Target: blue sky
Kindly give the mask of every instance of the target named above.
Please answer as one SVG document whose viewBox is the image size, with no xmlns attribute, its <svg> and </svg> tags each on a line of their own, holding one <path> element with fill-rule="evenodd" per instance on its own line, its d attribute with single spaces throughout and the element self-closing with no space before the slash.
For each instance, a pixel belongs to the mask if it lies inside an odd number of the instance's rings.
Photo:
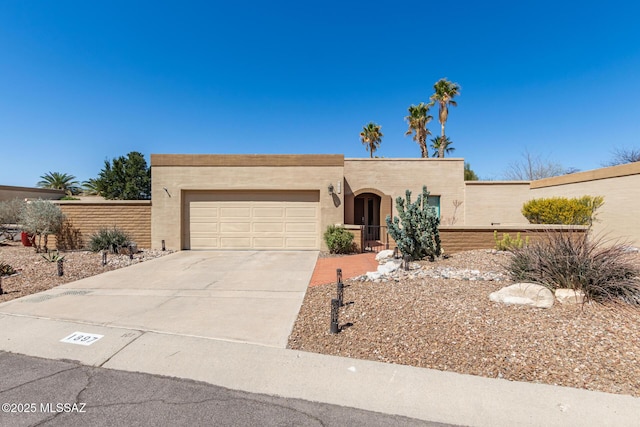
<svg viewBox="0 0 640 427">
<path fill-rule="evenodd" d="M 452 108 L 445 128 L 456 149 L 452 157 L 464 157 L 482 179 L 499 179 L 510 162 L 517 161 L 525 150 L 569 167 L 587 170 L 599 167 L 615 147 L 640 147 L 640 7 L 637 2 L 547 2 L 407 1 L 403 2 L 311 1 L 228 2 L 210 1 L 111 1 L 105 2 L 0 0 L 0 143 L 3 161 L 0 165 L 0 185 L 32 186 L 48 171 L 70 173 L 82 181 L 97 176 L 105 161 L 138 150 L 148 157 L 152 153 L 342 153 L 347 157 L 369 157 L 358 137 L 363 126 L 371 120 L 381 125 L 384 136 L 378 155 L 385 157 L 420 157 L 419 147 L 405 134 L 407 106 L 428 100 L 436 80 L 445 77 L 462 85 L 457 108 Z M 437 107 L 429 129 L 438 136 Z"/>
</svg>

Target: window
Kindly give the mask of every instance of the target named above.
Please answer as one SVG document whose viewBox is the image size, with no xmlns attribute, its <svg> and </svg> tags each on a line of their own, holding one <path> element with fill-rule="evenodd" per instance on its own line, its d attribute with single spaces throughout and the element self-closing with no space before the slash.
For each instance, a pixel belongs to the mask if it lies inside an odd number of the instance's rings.
<svg viewBox="0 0 640 427">
<path fill-rule="evenodd" d="M 437 217 L 440 218 L 440 196 L 433 196 L 429 195 L 427 201 L 428 205 L 434 208 L 435 208 Z"/>
</svg>

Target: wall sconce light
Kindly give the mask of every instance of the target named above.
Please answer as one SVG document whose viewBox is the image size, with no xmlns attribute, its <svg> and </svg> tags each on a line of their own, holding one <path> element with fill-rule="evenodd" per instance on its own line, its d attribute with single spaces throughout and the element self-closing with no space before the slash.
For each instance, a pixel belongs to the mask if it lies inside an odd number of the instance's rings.
<svg viewBox="0 0 640 427">
<path fill-rule="evenodd" d="M 329 195 L 333 195 L 334 193 L 334 188 L 333 184 L 329 184 L 328 189 Z"/>
</svg>

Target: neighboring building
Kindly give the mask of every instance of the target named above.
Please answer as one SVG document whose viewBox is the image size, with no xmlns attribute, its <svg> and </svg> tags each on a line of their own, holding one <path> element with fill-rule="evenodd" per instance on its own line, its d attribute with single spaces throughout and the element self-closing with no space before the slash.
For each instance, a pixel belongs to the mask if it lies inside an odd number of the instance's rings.
<svg viewBox="0 0 640 427">
<path fill-rule="evenodd" d="M 0 201 L 4 201 L 16 199 L 50 199 L 57 200 L 65 196 L 66 194 L 64 190 L 47 189 L 39 188 L 26 187 L 8 186 L 0 185 Z"/>
</svg>

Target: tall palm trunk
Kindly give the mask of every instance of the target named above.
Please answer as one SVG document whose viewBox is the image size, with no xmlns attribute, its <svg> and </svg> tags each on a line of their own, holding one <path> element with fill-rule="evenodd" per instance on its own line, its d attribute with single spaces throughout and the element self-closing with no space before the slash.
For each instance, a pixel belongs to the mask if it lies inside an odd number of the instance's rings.
<svg viewBox="0 0 640 427">
<path fill-rule="evenodd" d="M 444 151 L 445 149 L 444 144 L 440 144 L 439 148 L 438 149 L 438 154 L 439 158 L 444 158 Z M 444 120 L 441 124 L 441 129 L 442 141 L 445 141 L 445 124 Z"/>
</svg>

